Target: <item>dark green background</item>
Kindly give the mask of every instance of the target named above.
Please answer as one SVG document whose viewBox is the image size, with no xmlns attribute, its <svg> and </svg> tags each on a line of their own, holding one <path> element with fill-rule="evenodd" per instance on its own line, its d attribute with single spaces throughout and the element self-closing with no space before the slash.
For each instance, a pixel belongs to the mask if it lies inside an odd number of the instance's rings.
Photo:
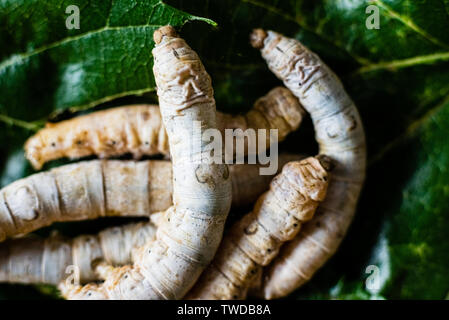
<svg viewBox="0 0 449 320">
<path fill-rule="evenodd" d="M 200 55 L 213 80 L 218 108 L 230 112 L 243 112 L 250 108 L 254 100 L 280 83 L 267 69 L 258 52 L 248 45 L 248 34 L 253 27 L 269 28 L 299 39 L 316 52 L 338 73 L 359 108 L 365 125 L 368 144 L 368 176 L 355 220 L 341 248 L 332 260 L 303 288 L 294 293 L 291 298 L 330 298 L 445 299 L 449 290 L 449 242 L 446 237 L 449 230 L 448 172 L 449 150 L 448 138 L 449 112 L 449 0 L 380 0 L 376 1 L 348 0 L 285 1 L 253 0 L 236 1 L 172 0 L 168 1 L 176 10 L 157 1 L 135 1 L 127 0 L 105 1 L 72 0 L 66 1 L 11 0 L 0 2 L 0 102 L 1 186 L 32 172 L 23 155 L 22 146 L 25 139 L 47 119 L 62 119 L 89 107 L 103 108 L 131 102 L 155 102 L 151 50 L 153 45 L 152 34 L 157 26 L 169 23 L 181 27 L 181 33 Z M 312 125 L 308 121 L 281 146 L 284 150 L 300 152 L 315 152 Z M 49 288 L 0 285 L 0 298 L 42 297 Z M 65 29 L 65 8 L 72 3 L 78 5 L 81 11 L 81 30 Z M 368 30 L 364 24 L 369 15 L 364 11 L 371 3 L 380 9 L 380 29 Z M 379 267 L 380 290 L 366 289 L 366 267 L 373 264 Z M 89 232 L 107 223 L 89 223 L 58 226 L 64 233 Z M 194 16 L 210 18 L 219 26 L 200 20 Z M 57 161 L 45 167 L 56 165 L 65 161 Z"/>
</svg>

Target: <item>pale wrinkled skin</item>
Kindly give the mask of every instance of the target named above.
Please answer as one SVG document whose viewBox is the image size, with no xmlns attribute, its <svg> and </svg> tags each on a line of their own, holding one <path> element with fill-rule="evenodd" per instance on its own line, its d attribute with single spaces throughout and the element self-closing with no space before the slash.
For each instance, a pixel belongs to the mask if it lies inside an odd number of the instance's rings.
<svg viewBox="0 0 449 320">
<path fill-rule="evenodd" d="M 270 190 L 261 196 L 255 205 L 253 211 L 242 218 L 227 232 L 213 261 L 186 297 L 188 299 L 244 299 L 251 284 L 264 266 L 268 265 L 276 256 L 283 243 L 293 239 L 300 230 L 302 224 L 311 219 L 319 203 L 325 199 L 328 182 L 328 173 L 317 158 L 308 158 L 301 161 L 290 162 L 284 166 L 282 172 L 271 181 Z"/>
<path fill-rule="evenodd" d="M 137 105 L 135 106 L 127 106 L 96 112 L 57 123 L 47 123 L 46 127 L 40 130 L 25 142 L 25 155 L 35 169 L 41 169 L 43 164 L 49 161 L 64 157 L 73 159 L 96 154 L 101 158 L 115 156 L 127 153 L 131 153 L 136 159 L 145 154 L 168 154 L 168 140 L 162 122 L 158 106 L 146 105 Z"/>
<path fill-rule="evenodd" d="M 95 155 L 104 158 L 130 153 L 136 160 L 145 155 L 149 156 L 159 154 L 169 156 L 168 140 L 166 132 L 162 122 L 159 106 L 155 105 L 130 105 L 96 112 L 57 123 L 48 123 L 46 128 L 40 130 L 25 142 L 25 154 L 35 169 L 39 169 L 48 161 L 64 157 L 73 159 L 91 155 Z M 283 140 L 287 134 L 299 127 L 305 112 L 290 91 L 283 87 L 276 87 L 263 97 L 256 101 L 253 108 L 246 115 L 233 115 L 217 113 L 217 124 L 224 137 L 224 129 L 279 129 L 279 139 Z"/>
<path fill-rule="evenodd" d="M 0 190 L 0 241 L 18 235 L 25 234 L 56 222 L 85 220 L 108 216 L 147 216 L 151 212 L 161 211 L 169 207 L 172 202 L 172 184 L 170 180 L 172 176 L 171 164 L 166 161 L 144 161 L 95 160 L 58 167 L 46 172 L 38 173 L 14 182 Z"/>
<path fill-rule="evenodd" d="M 96 269 L 106 281 L 101 284 L 89 284 L 85 286 L 73 286 L 63 282 L 60 286 L 63 295 L 70 299 L 180 299 L 189 290 L 212 259 L 221 240 L 224 225 L 231 203 L 231 184 L 228 166 L 211 163 L 212 158 L 209 152 L 195 153 L 190 142 L 185 136 L 194 133 L 194 121 L 201 121 L 203 129 L 216 128 L 216 112 L 211 81 L 196 53 L 184 41 L 176 35 L 173 28 L 167 26 L 157 30 L 154 35 L 156 45 L 153 51 L 155 76 L 162 117 L 167 132 L 173 164 L 173 205 L 165 213 L 166 221 L 159 226 L 155 241 L 148 241 L 136 254 L 134 265 L 117 268 L 102 266 Z M 201 152 L 207 143 L 201 140 Z M 200 155 L 205 162 L 198 161 Z"/>
<path fill-rule="evenodd" d="M 105 229 L 97 235 L 79 236 L 71 240 L 53 236 L 46 239 L 42 239 L 32 236 L 8 241 L 0 245 L 0 282 L 39 284 L 49 284 L 56 285 L 71 275 L 73 271 L 68 267 L 73 266 L 78 269 L 78 276 L 81 283 L 98 280 L 98 275 L 94 272 L 95 261 L 103 261 L 111 265 L 118 266 L 129 264 L 133 261 L 133 255 L 136 249 L 142 247 L 146 242 L 155 238 L 156 226 L 149 222 L 143 222 Z"/>
<path fill-rule="evenodd" d="M 339 79 L 321 60 L 318 56 L 310 51 L 295 39 L 290 39 L 275 32 L 258 29 L 253 32 L 251 40 L 254 47 L 259 48 L 270 69 L 299 100 L 311 117 L 313 122 L 320 153 L 329 156 L 335 163 L 327 198 L 319 207 L 316 216 L 308 223 L 297 237 L 283 247 L 277 259 L 270 265 L 261 278 L 262 282 L 256 285 L 253 291 L 259 296 L 269 299 L 282 297 L 287 295 L 309 280 L 313 275 L 337 250 L 353 218 L 361 189 L 365 178 L 366 160 L 366 151 L 364 129 L 357 108 L 345 91 Z"/>
</svg>

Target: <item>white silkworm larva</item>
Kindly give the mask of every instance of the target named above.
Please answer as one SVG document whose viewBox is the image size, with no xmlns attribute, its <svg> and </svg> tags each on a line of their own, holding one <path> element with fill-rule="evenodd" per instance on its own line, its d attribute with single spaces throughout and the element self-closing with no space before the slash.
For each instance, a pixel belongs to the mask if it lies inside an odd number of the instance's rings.
<svg viewBox="0 0 449 320">
<path fill-rule="evenodd" d="M 45 128 L 40 130 L 25 142 L 25 154 L 35 169 L 39 169 L 48 161 L 64 157 L 72 159 L 90 155 L 97 155 L 102 158 L 130 153 L 137 159 L 144 155 L 162 154 L 168 157 L 169 153 L 166 133 L 162 121 L 159 106 L 155 105 L 131 105 L 96 112 L 56 123 L 48 123 Z M 258 129 L 278 129 L 278 139 L 283 140 L 287 134 L 299 127 L 305 112 L 290 91 L 283 87 L 276 87 L 263 97 L 257 100 L 251 110 L 246 115 L 233 115 L 217 113 L 217 125 L 220 130 L 240 128 L 244 131 L 249 128 Z"/>
<path fill-rule="evenodd" d="M 263 194 L 256 203 L 252 212 L 246 215 L 231 228 L 226 234 L 213 261 L 187 296 L 188 299 L 244 299 L 248 289 L 257 274 L 261 271 L 262 267 L 270 263 L 277 254 L 282 244 L 292 239 L 300 230 L 302 224 L 311 219 L 318 205 L 325 197 L 328 184 L 328 175 L 327 171 L 331 169 L 330 159 L 322 155 L 315 158 L 308 158 L 301 161 L 290 162 L 284 166 L 281 173 L 273 179 L 270 185 L 270 190 Z"/>
<path fill-rule="evenodd" d="M 35 169 L 41 169 L 42 165 L 48 161 L 64 157 L 74 159 L 95 154 L 102 158 L 128 153 L 132 153 L 135 158 L 139 158 L 145 154 L 168 154 L 168 142 L 158 106 L 150 105 L 137 105 L 120 107 L 92 113 L 56 123 L 47 123 L 45 127 L 29 138 L 25 144 L 25 155 Z"/>
<path fill-rule="evenodd" d="M 107 216 L 148 216 L 149 213 L 163 210 L 171 206 L 172 186 L 170 180 L 172 176 L 171 163 L 166 161 L 142 161 L 94 160 L 59 167 L 46 172 L 37 173 L 26 178 L 16 181 L 0 190 L 0 240 L 18 235 L 22 235 L 54 222 L 84 220 Z"/>
<path fill-rule="evenodd" d="M 169 25 L 157 30 L 154 34 L 156 46 L 153 50 L 154 64 L 153 69 L 156 81 L 162 117 L 167 132 L 173 165 L 173 205 L 164 213 L 167 220 L 158 228 L 155 240 L 147 242 L 138 252 L 133 265 L 119 268 L 103 267 L 96 269 L 105 280 L 102 284 L 89 284 L 85 286 L 72 285 L 62 282 L 60 288 L 64 296 L 71 299 L 175 299 L 183 297 L 196 281 L 204 269 L 211 262 L 221 240 L 225 221 L 231 204 L 231 183 L 228 167 L 223 164 L 214 164 L 212 155 L 204 149 L 208 143 L 199 138 L 199 150 L 193 147 L 191 139 L 186 139 L 186 135 L 194 133 L 195 121 L 200 121 L 203 129 L 216 128 L 216 111 L 211 80 L 198 56 Z"/>
<path fill-rule="evenodd" d="M 335 164 L 332 174 L 332 180 L 329 186 L 327 198 L 319 207 L 316 216 L 306 224 L 299 236 L 284 246 L 276 260 L 264 273 L 260 290 L 263 297 L 269 299 L 285 296 L 309 280 L 316 271 L 334 254 L 342 240 L 352 220 L 365 177 L 366 161 L 366 151 L 364 129 L 357 109 L 338 78 L 320 58 L 296 40 L 288 38 L 275 32 L 256 29 L 251 36 L 251 42 L 254 47 L 259 49 L 269 68 L 292 92 L 311 116 L 314 126 L 320 152 L 330 157 Z"/>
<path fill-rule="evenodd" d="M 92 160 L 58 167 L 48 171 L 38 173 L 14 182 L 0 190 L 0 240 L 27 233 L 56 222 L 75 221 L 108 216 L 147 216 L 152 213 L 165 210 L 172 205 L 172 165 L 170 161 L 153 160 L 139 161 L 107 160 Z M 259 165 L 240 164 L 230 166 L 230 173 L 232 180 L 232 206 L 237 207 L 252 204 L 268 186 L 272 176 L 259 174 Z M 279 158 L 279 166 L 298 156 L 281 154 Z"/>
<path fill-rule="evenodd" d="M 81 283 L 98 280 L 98 276 L 94 271 L 95 261 L 102 261 L 115 266 L 121 266 L 132 262 L 133 250 L 142 247 L 146 242 L 155 238 L 156 228 L 151 222 L 142 222 L 109 228 L 102 231 L 97 235 L 83 235 L 70 240 L 52 236 L 46 239 L 31 236 L 23 238 L 10 240 L 0 244 L 0 282 L 24 283 L 33 284 L 39 283 L 56 285 L 68 277 L 76 275 Z M 76 269 L 69 269 L 69 267 L 75 267 Z"/>
</svg>

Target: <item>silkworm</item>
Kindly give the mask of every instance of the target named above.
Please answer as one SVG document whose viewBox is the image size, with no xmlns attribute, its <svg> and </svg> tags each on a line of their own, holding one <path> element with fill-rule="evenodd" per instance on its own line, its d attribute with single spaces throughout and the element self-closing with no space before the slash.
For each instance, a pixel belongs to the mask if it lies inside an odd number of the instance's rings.
<svg viewBox="0 0 449 320">
<path fill-rule="evenodd" d="M 288 294 L 309 280 L 313 275 L 337 250 L 353 218 L 361 189 L 365 178 L 366 160 L 366 151 L 364 129 L 357 109 L 338 78 L 322 60 L 297 40 L 288 38 L 276 32 L 257 29 L 251 35 L 251 42 L 254 47 L 259 49 L 269 68 L 299 100 L 302 105 L 311 116 L 314 126 L 316 138 L 319 144 L 319 152 L 330 157 L 335 164 L 327 198 L 319 207 L 317 215 L 304 228 L 300 235 L 284 247 L 275 261 L 263 274 L 260 294 L 267 299 L 278 298 Z"/>
<path fill-rule="evenodd" d="M 154 64 L 153 70 L 156 81 L 162 117 L 167 133 L 173 165 L 173 205 L 165 213 L 167 220 L 158 229 L 155 240 L 147 242 L 138 252 L 133 265 L 116 268 L 102 266 L 97 270 L 105 281 L 101 284 L 92 283 L 84 286 L 73 285 L 62 282 L 59 287 L 65 297 L 71 299 L 174 299 L 183 297 L 196 281 L 215 254 L 221 239 L 225 221 L 231 204 L 231 182 L 227 165 L 213 163 L 212 154 L 203 150 L 208 144 L 200 138 L 200 156 L 185 134 L 193 134 L 195 122 L 200 121 L 203 129 L 216 129 L 216 111 L 211 80 L 197 54 L 178 36 L 172 27 L 166 26 L 155 31 L 154 38 L 156 45 L 153 50 Z"/>
<path fill-rule="evenodd" d="M 48 161 L 64 157 L 74 159 L 95 154 L 102 158 L 124 154 L 128 152 L 133 154 L 135 158 L 139 158 L 144 154 L 168 154 L 168 143 L 158 107 L 153 105 L 138 105 L 134 106 L 126 106 L 97 112 L 56 123 L 47 123 L 45 128 L 40 130 L 25 142 L 25 155 L 35 169 L 39 169 Z"/>
<path fill-rule="evenodd" d="M 258 273 L 275 258 L 282 244 L 294 238 L 300 230 L 302 224 L 311 219 L 319 203 L 325 198 L 328 182 L 328 172 L 331 168 L 330 159 L 324 156 L 306 158 L 301 161 L 290 162 L 283 167 L 281 174 L 275 177 L 270 184 L 270 189 L 259 198 L 254 207 L 253 211 L 242 218 L 227 232 L 219 248 L 217 255 L 188 295 L 187 299 L 242 299 L 246 297 L 247 290 Z"/>
<path fill-rule="evenodd" d="M 145 155 L 151 156 L 157 154 L 169 155 L 167 135 L 161 119 L 161 114 L 157 105 L 131 105 L 95 112 L 56 123 L 49 123 L 26 141 L 25 146 L 25 155 L 35 169 L 41 169 L 43 164 L 49 161 L 64 157 L 75 159 L 85 156 L 94 155 L 104 158 L 130 153 L 136 160 Z M 266 95 L 256 101 L 252 109 L 246 115 L 233 115 L 218 113 L 217 117 L 218 127 L 223 133 L 225 129 L 240 129 L 244 131 L 249 128 L 258 129 L 278 129 L 278 139 L 282 141 L 288 133 L 298 128 L 305 112 L 290 91 L 282 86 L 273 89 Z"/>
<path fill-rule="evenodd" d="M 172 188 L 170 180 L 172 175 L 170 163 L 165 161 L 145 161 L 141 162 L 110 160 L 95 160 L 58 167 L 46 172 L 38 173 L 14 182 L 0 190 L 0 240 L 33 231 L 41 227 L 47 226 L 54 222 L 82 220 L 108 216 L 146 216 L 150 213 L 166 209 L 171 205 Z"/>
<path fill-rule="evenodd" d="M 0 244 L 0 282 L 6 282 L 30 284 L 49 284 L 56 285 L 68 277 L 76 276 L 81 283 L 98 280 L 98 277 L 94 269 L 96 261 L 103 261 L 111 265 L 120 266 L 131 263 L 134 250 L 138 249 L 148 241 L 154 240 L 157 228 L 150 222 L 143 222 L 105 229 L 97 235 L 85 235 L 70 239 L 54 236 L 44 239 L 30 236 L 23 238 L 10 240 Z"/>
</svg>

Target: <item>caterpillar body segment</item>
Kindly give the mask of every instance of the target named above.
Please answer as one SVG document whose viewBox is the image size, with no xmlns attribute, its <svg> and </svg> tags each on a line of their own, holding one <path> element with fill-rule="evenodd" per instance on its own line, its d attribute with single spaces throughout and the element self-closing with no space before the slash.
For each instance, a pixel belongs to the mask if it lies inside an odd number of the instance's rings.
<svg viewBox="0 0 449 320">
<path fill-rule="evenodd" d="M 56 123 L 48 123 L 45 128 L 40 130 L 25 142 L 25 154 L 35 169 L 40 169 L 45 162 L 65 157 L 73 159 L 91 155 L 96 155 L 103 158 L 131 153 L 136 160 L 144 155 L 148 156 L 162 154 L 168 157 L 169 153 L 167 136 L 158 105 L 131 105 L 95 112 Z M 222 132 L 224 138 L 224 129 L 241 129 L 245 132 L 248 128 L 259 129 L 278 129 L 279 139 L 283 140 L 292 131 L 296 130 L 299 126 L 305 113 L 298 101 L 289 90 L 283 87 L 276 87 L 265 96 L 256 101 L 253 108 L 246 115 L 233 115 L 218 113 L 217 118 L 218 127 Z M 269 135 L 267 135 L 267 144 L 269 147 Z"/>
<path fill-rule="evenodd" d="M 154 35 L 156 45 L 153 50 L 154 64 L 154 71 L 163 121 L 167 132 L 173 164 L 173 205 L 165 213 L 167 219 L 158 229 L 155 240 L 147 242 L 136 255 L 134 264 L 118 268 L 110 268 L 100 265 L 105 282 L 101 284 L 89 284 L 85 286 L 75 286 L 61 283 L 60 287 L 64 296 L 70 299 L 175 299 L 183 297 L 196 281 L 204 269 L 211 261 L 221 240 L 225 221 L 231 204 L 231 182 L 227 165 L 213 163 L 211 154 L 202 150 L 208 144 L 200 139 L 198 149 L 194 148 L 194 142 L 185 138 L 194 132 L 194 121 L 200 121 L 203 129 L 216 128 L 216 113 L 212 87 L 210 78 L 196 53 L 177 35 L 172 27 L 166 26 L 157 30 Z"/>
<path fill-rule="evenodd" d="M 243 164 L 229 165 L 232 182 L 232 207 L 235 208 L 253 205 L 262 193 L 264 193 L 269 187 L 269 185 L 274 175 L 260 175 L 260 165 Z M 284 165 L 292 161 L 298 161 L 303 159 L 307 156 L 297 154 L 281 153 L 278 157 L 278 171 L 276 174 L 280 172 Z"/>
<path fill-rule="evenodd" d="M 234 115 L 223 113 L 217 113 L 217 119 L 218 127 L 222 133 L 223 138 L 226 136 L 225 129 L 239 129 L 244 132 L 248 129 L 252 129 L 256 130 L 263 129 L 267 130 L 274 129 L 278 131 L 278 142 L 284 141 L 288 134 L 298 129 L 304 117 L 305 112 L 294 95 L 289 90 L 284 87 L 276 87 L 268 92 L 268 94 L 258 99 L 254 104 L 253 108 L 243 115 Z M 251 152 L 248 147 L 248 140 L 245 140 L 245 144 L 243 152 L 245 155 Z M 266 138 L 265 148 L 270 148 L 270 135 L 267 133 Z M 257 135 L 254 144 L 258 146 Z M 235 146 L 233 152 L 236 153 Z M 262 151 L 258 150 L 259 154 Z"/>
<path fill-rule="evenodd" d="M 358 199 L 365 178 L 366 160 L 366 151 L 364 129 L 357 109 L 338 78 L 320 58 L 296 40 L 288 38 L 275 32 L 258 29 L 251 34 L 251 44 L 259 49 L 269 68 L 299 100 L 311 117 L 313 122 L 320 152 L 330 157 L 335 164 L 326 200 L 320 206 L 318 215 L 305 225 L 304 230 L 299 236 L 282 248 L 279 256 L 262 276 L 261 293 L 264 298 L 269 299 L 285 296 L 307 281 L 335 252 L 344 236 L 355 212 Z"/>
<path fill-rule="evenodd" d="M 307 158 L 301 161 L 290 162 L 284 166 L 282 172 L 274 178 L 270 185 L 270 190 L 261 196 L 255 205 L 253 211 L 245 216 L 239 221 L 227 232 L 213 261 L 203 274 L 187 297 L 189 299 L 244 299 L 251 284 L 262 270 L 262 267 L 268 265 L 276 256 L 283 243 L 292 239 L 300 230 L 302 224 L 311 219 L 319 203 L 325 198 L 328 182 L 329 159 L 321 156 L 317 158 Z"/>
<path fill-rule="evenodd" d="M 134 251 L 142 246 L 148 241 L 155 238 L 156 228 L 152 223 L 144 222 L 105 229 L 97 235 L 83 235 L 70 240 L 55 236 L 44 239 L 31 236 L 19 239 L 14 239 L 0 244 L 0 282 L 5 282 L 35 284 L 49 284 L 56 285 L 71 276 L 82 283 L 99 279 L 94 269 L 96 261 L 103 261 L 115 266 L 119 266 L 131 263 Z"/>
</svg>

